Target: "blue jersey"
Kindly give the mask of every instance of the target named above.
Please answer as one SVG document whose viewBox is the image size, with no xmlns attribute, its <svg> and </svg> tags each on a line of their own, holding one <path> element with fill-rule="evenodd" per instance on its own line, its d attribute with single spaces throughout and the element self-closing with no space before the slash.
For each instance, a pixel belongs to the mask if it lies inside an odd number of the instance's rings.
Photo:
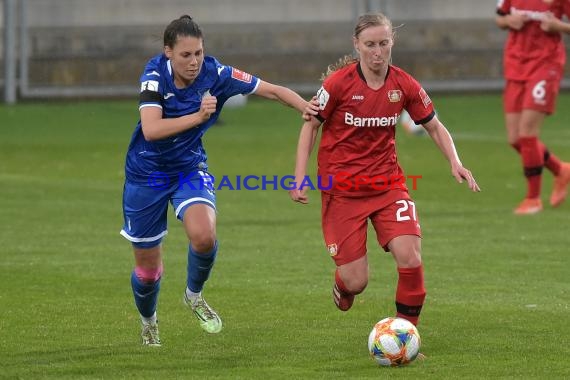
<svg viewBox="0 0 570 380">
<path fill-rule="evenodd" d="M 202 136 L 217 121 L 223 105 L 230 97 L 239 94 L 249 94 L 255 91 L 259 83 L 259 79 L 247 73 L 222 64 L 212 57 L 206 56 L 199 75 L 191 85 L 182 89 L 176 88 L 170 61 L 163 53 L 152 58 L 147 64 L 140 80 L 141 86 L 139 110 L 144 107 L 158 107 L 162 109 L 163 118 L 173 118 L 198 112 L 203 96 L 208 93 L 217 98 L 216 112 L 203 124 L 167 138 L 155 141 L 146 141 L 142 132 L 140 119 L 133 134 L 127 153 L 125 170 L 127 179 L 134 182 L 146 183 L 156 171 L 173 178 L 178 178 L 179 174 L 207 169 L 207 156 L 202 144 Z"/>
</svg>

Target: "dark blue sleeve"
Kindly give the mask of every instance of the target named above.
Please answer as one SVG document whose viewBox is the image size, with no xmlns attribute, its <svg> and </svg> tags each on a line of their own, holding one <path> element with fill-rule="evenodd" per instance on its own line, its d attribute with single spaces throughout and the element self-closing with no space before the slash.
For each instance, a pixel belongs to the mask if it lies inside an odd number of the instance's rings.
<svg viewBox="0 0 570 380">
<path fill-rule="evenodd" d="M 157 106 L 162 107 L 162 99 L 161 94 L 164 90 L 163 85 L 164 79 L 160 72 L 155 59 L 151 59 L 146 65 L 143 73 L 140 78 L 140 89 L 139 108 L 143 106 Z"/>
<path fill-rule="evenodd" d="M 260 79 L 248 73 L 232 67 L 230 66 L 221 65 L 217 68 L 222 91 L 228 98 L 237 94 L 247 95 L 254 92 L 259 84 Z"/>
</svg>

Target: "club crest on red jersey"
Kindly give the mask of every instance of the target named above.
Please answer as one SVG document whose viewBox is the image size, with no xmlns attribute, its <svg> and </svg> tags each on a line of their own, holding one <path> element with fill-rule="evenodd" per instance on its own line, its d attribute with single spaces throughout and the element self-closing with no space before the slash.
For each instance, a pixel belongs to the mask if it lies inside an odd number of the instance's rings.
<svg viewBox="0 0 570 380">
<path fill-rule="evenodd" d="M 390 102 L 395 103 L 400 101 L 402 96 L 402 91 L 400 90 L 389 90 L 388 93 L 388 98 Z"/>
<path fill-rule="evenodd" d="M 231 78 L 247 83 L 251 83 L 252 79 L 252 75 L 235 68 L 232 68 Z"/>
<path fill-rule="evenodd" d="M 328 251 L 330 255 L 331 256 L 335 256 L 338 252 L 338 248 L 336 243 L 332 243 L 334 244 L 329 244 L 327 247 Z"/>
</svg>

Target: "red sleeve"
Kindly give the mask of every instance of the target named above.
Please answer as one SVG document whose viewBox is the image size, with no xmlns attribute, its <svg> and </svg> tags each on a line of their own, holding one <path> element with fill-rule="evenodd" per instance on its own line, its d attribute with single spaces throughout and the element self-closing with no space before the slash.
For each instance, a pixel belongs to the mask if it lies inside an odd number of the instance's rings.
<svg viewBox="0 0 570 380">
<path fill-rule="evenodd" d="M 405 93 L 407 98 L 405 108 L 414 122 L 418 124 L 424 124 L 430 121 L 435 114 L 433 104 L 429 96 L 426 92 L 416 80 L 410 76 L 407 81 Z"/>
<path fill-rule="evenodd" d="M 510 13 L 511 4 L 511 0 L 498 0 L 497 7 L 497 14 L 502 15 L 506 15 Z"/>
</svg>

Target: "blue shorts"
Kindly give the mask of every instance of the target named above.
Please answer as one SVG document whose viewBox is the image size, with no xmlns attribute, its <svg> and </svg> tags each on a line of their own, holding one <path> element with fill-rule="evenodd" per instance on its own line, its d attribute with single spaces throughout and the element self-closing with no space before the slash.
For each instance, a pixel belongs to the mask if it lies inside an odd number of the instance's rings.
<svg viewBox="0 0 570 380">
<path fill-rule="evenodd" d="M 172 204 L 177 218 L 182 221 L 185 211 L 189 206 L 199 203 L 206 204 L 216 210 L 216 202 L 212 176 L 206 172 L 198 171 L 184 177 L 160 183 L 150 181 L 142 184 L 126 180 L 124 185 L 123 200 L 123 208 L 124 224 L 120 234 L 130 241 L 138 248 L 151 248 L 160 244 L 162 239 L 167 233 L 167 217 L 168 201 Z"/>
</svg>

